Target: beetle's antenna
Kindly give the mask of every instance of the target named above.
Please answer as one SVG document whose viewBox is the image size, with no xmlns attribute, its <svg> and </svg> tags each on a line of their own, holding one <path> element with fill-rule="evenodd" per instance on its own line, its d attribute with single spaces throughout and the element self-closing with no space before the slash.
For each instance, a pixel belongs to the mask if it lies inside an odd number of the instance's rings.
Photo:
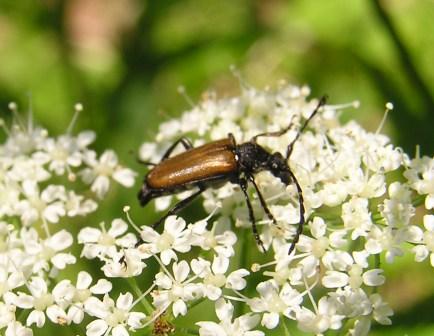
<svg viewBox="0 0 434 336">
<path fill-rule="evenodd" d="M 297 134 L 293 141 L 289 144 L 287 148 L 286 159 L 288 160 L 292 154 L 293 146 L 305 129 L 309 123 L 317 113 L 321 107 L 325 105 L 327 98 L 325 94 L 320 100 L 311 115 L 307 118 Z"/>
<path fill-rule="evenodd" d="M 250 141 L 254 143 L 256 143 L 258 138 L 261 137 L 277 137 L 281 136 L 286 133 L 291 129 L 292 125 L 292 119 L 294 118 L 291 118 L 290 122 L 287 127 L 281 130 L 274 132 L 266 132 L 253 136 Z"/>
</svg>

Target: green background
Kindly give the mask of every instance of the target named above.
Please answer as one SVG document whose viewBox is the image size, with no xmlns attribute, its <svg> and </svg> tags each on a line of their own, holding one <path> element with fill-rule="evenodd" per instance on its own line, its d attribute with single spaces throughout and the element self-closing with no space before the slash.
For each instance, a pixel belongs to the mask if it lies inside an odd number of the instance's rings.
<svg viewBox="0 0 434 336">
<path fill-rule="evenodd" d="M 85 108 L 78 121 L 76 130 L 93 129 L 99 134 L 95 146 L 99 150 L 114 148 L 124 163 L 142 174 L 145 170 L 135 162 L 135 152 L 143 141 L 152 141 L 160 122 L 177 116 L 190 105 L 176 90 L 183 84 L 193 101 L 198 101 L 205 90 L 214 89 L 223 96 L 239 93 L 239 81 L 228 68 L 234 64 L 246 83 L 259 87 L 273 85 L 280 79 L 311 86 L 313 96 L 329 95 L 331 104 L 360 100 L 361 108 L 345 110 L 342 115 L 342 121 L 354 119 L 371 131 L 376 129 L 383 115 L 385 102 L 392 101 L 396 107 L 390 114 L 384 131 L 410 155 L 414 155 L 416 145 L 420 144 L 422 153 L 432 155 L 434 148 L 433 134 L 434 120 L 434 2 L 429 0 L 350 1 L 338 0 L 319 1 L 309 0 L 288 1 L 274 0 L 251 1 L 227 0 L 136 1 L 132 0 L 18 1 L 0 0 L 0 115 L 7 120 L 11 118 L 6 104 L 15 100 L 23 111 L 28 111 L 30 105 L 37 120 L 54 135 L 65 132 L 73 113 L 73 104 L 82 102 Z M 433 273 L 427 262 L 417 265 L 409 258 L 401 258 L 391 267 L 386 267 L 389 276 L 383 292 L 395 310 L 394 327 L 375 329 L 372 335 L 434 335 L 433 293 L 434 287 Z M 151 208 L 139 209 L 135 199 L 140 177 L 134 191 L 117 189 L 111 192 L 98 213 L 90 219 L 96 224 L 100 221 L 123 216 L 121 209 L 124 204 L 131 204 L 133 216 L 139 224 L 156 217 Z M 74 230 L 93 223 L 82 221 L 74 224 Z M 49 334 L 53 329 L 49 327 L 35 333 L 40 335 Z M 92 270 L 92 263 L 79 265 Z M 80 332 L 63 330 L 64 335 Z"/>
</svg>

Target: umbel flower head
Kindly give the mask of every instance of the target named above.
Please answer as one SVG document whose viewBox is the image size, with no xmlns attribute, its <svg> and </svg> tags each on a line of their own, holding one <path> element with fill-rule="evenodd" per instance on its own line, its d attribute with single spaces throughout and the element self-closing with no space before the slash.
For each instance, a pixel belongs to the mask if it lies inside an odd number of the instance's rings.
<svg viewBox="0 0 434 336">
<path fill-rule="evenodd" d="M 66 325 L 82 322 L 86 310 L 84 306 L 90 299 L 97 300 L 94 296 L 105 294 L 111 289 L 111 284 L 101 279 L 88 290 L 93 278 L 86 272 L 80 272 L 76 289 L 69 280 L 61 280 L 57 277 L 64 277 L 63 272 L 68 266 L 77 262 L 77 257 L 71 253 L 71 248 L 77 239 L 69 230 L 74 224 L 74 217 L 83 217 L 97 210 L 99 198 L 103 198 L 108 191 L 111 181 L 114 180 L 124 186 L 130 186 L 134 183 L 135 172 L 118 164 L 117 157 L 113 151 L 107 150 L 98 160 L 96 152 L 90 147 L 95 138 L 94 132 L 88 131 L 73 134 L 72 129 L 77 115 L 83 109 L 79 103 L 76 107 L 76 113 L 71 124 L 63 135 L 56 137 L 50 136 L 48 131 L 34 124 L 31 113 L 26 121 L 19 113 L 15 104 L 11 103 L 9 107 L 13 115 L 12 125 L 8 126 L 2 119 L 0 123 L 6 135 L 6 141 L 0 145 L 0 300 L 1 314 L 0 333 L 8 335 L 31 335 L 33 330 L 28 327 L 41 328 L 47 323 Z M 82 176 L 82 181 L 76 178 Z"/>
<path fill-rule="evenodd" d="M 258 138 L 258 143 L 271 153 L 286 153 L 288 145 L 296 138 L 288 164 L 301 187 L 306 221 L 294 250 L 288 254 L 300 220 L 300 192 L 294 183 L 284 184 L 267 170 L 256 174 L 254 180 L 276 222 L 264 210 L 254 184 L 247 189 L 265 253 L 256 245 L 244 195 L 239 185 L 230 182 L 205 190 L 199 203 L 208 214 L 205 218 L 193 222 L 187 210 L 183 218 L 171 215 L 156 228 L 146 218 L 137 225 L 125 206 L 123 218 L 107 218 L 101 223 L 87 222 L 76 236 L 60 225 L 97 211 L 113 180 L 126 187 L 134 185 L 135 172 L 120 165 L 116 154 L 108 149 L 100 156 L 89 147 L 96 136 L 91 132 L 72 133 L 72 125 L 61 137 L 50 137 L 47 131 L 19 120 L 4 129 L 8 137 L 0 149 L 0 280 L 0 332 L 9 335 L 32 335 L 33 330 L 51 323 L 66 327 L 76 323 L 87 336 L 111 335 L 122 336 L 138 331 L 146 335 L 182 334 L 266 336 L 271 329 L 275 334 L 290 335 L 294 329 L 320 336 L 341 329 L 351 335 L 367 335 L 372 323 L 391 324 L 393 312 L 378 290 L 387 280 L 381 265 L 392 263 L 406 253 L 412 253 L 417 263 L 429 259 L 434 266 L 434 217 L 432 213 L 434 194 L 434 158 L 416 156 L 413 160 L 379 131 L 369 132 L 353 121 L 341 125 L 337 115 L 358 104 L 324 105 L 300 135 L 299 130 L 318 105 L 318 99 L 309 99 L 309 89 L 283 83 L 276 88 L 261 90 L 244 86 L 239 96 L 220 99 L 211 94 L 179 118 L 162 123 L 154 141 L 143 144 L 139 150 L 142 161 L 158 162 L 169 147 L 182 136 L 189 137 L 195 147 L 233 134 L 238 145 L 263 132 L 275 132 L 291 126 L 282 136 Z M 196 190 L 188 191 L 155 199 L 155 206 L 162 216 L 167 209 Z M 73 264 L 80 268 L 83 257 L 102 271 L 91 275 L 83 269 L 74 278 L 64 279 L 63 271 Z M 82 248 L 81 256 L 74 255 L 72 248 L 77 242 Z M 126 278 L 132 289 L 116 288 Z M 172 155 L 186 150 L 179 145 Z M 416 216 L 416 207 L 423 204 L 419 210 L 424 216 Z M 134 198 L 131 206 L 140 207 Z"/>
</svg>

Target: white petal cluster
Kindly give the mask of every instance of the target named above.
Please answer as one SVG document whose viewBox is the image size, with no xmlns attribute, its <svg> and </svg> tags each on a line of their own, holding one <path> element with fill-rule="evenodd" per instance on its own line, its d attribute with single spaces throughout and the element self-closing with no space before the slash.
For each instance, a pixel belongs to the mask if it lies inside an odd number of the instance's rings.
<svg viewBox="0 0 434 336">
<path fill-rule="evenodd" d="M 412 253 L 419 263 L 429 258 L 434 267 L 434 158 L 418 157 L 412 160 L 378 131 L 369 133 L 354 121 L 342 125 L 337 117 L 347 105 L 324 105 L 298 138 L 298 131 L 318 104 L 316 99 L 308 100 L 309 89 L 283 84 L 277 88 L 262 90 L 245 87 L 238 97 L 218 99 L 212 94 L 181 117 L 162 124 L 154 142 L 140 146 L 140 159 L 157 163 L 167 148 L 182 136 L 190 137 L 194 146 L 224 138 L 232 132 L 238 144 L 248 141 L 257 134 L 278 131 L 290 125 L 290 130 L 279 137 L 261 137 L 257 141 L 271 153 L 286 153 L 288 145 L 296 138 L 288 165 L 302 188 L 306 222 L 294 252 L 287 254 L 300 222 L 299 193 L 295 184 L 285 185 L 268 171 L 256 174 L 255 180 L 276 223 L 270 219 L 253 187 L 248 189 L 265 253 L 259 250 L 251 233 L 251 223 L 243 192 L 238 185 L 229 182 L 203 191 L 202 203 L 208 217 L 195 222 L 178 216 L 169 216 L 156 228 L 149 223 L 136 224 L 125 209 L 127 220 L 117 218 L 81 228 L 76 236 L 59 225 L 77 216 L 84 216 L 94 211 L 113 180 L 126 187 L 133 186 L 135 173 L 119 164 L 117 156 L 111 149 L 99 156 L 89 147 L 96 135 L 88 132 L 51 138 L 45 130 L 33 126 L 25 129 L 20 122 L 7 129 L 7 139 L 0 149 L 0 331 L 8 335 L 32 335 L 32 329 L 51 323 L 67 326 L 78 323 L 88 336 L 112 335 L 124 336 L 143 328 L 143 334 L 168 335 L 175 331 L 204 336 L 262 336 L 270 332 L 289 336 L 295 327 L 303 332 L 321 335 L 345 328 L 351 335 L 367 335 L 372 323 L 391 324 L 393 311 L 377 291 L 387 280 L 381 265 L 391 263 L 406 253 Z M 81 269 L 75 279 L 65 278 L 62 272 L 80 259 L 99 267 L 100 279 Z M 188 191 L 155 200 L 156 211 L 163 211 L 193 192 Z M 113 287 L 125 280 L 133 288 L 131 292 Z M 79 259 L 71 251 L 75 241 L 82 247 Z M 415 216 L 424 203 L 424 216 Z M 62 178 L 70 181 L 60 184 Z"/>
<path fill-rule="evenodd" d="M 131 186 L 135 175 L 132 170 L 121 167 L 117 162 L 116 155 L 112 151 L 109 160 L 105 153 L 98 160 L 96 152 L 89 147 L 95 139 L 95 133 L 88 131 L 75 135 L 71 134 L 72 123 L 66 133 L 57 137 L 51 137 L 46 130 L 33 124 L 31 115 L 27 121 L 19 115 L 15 104 L 11 103 L 10 107 L 14 115 L 14 120 L 9 128 L 2 119 L 0 122 L 6 134 L 6 140 L 0 146 L 0 324 L 0 333 L 7 335 L 33 335 L 33 328 L 41 328 L 50 323 L 63 326 L 82 323 L 86 314 L 91 315 L 86 306 L 89 301 L 108 293 L 112 287 L 111 283 L 104 279 L 100 279 L 92 286 L 92 276 L 84 271 L 79 271 L 76 284 L 65 278 L 67 268 L 76 263 L 79 258 L 72 252 L 75 239 L 73 228 L 77 221 L 74 217 L 84 217 L 97 210 L 99 199 L 108 191 L 109 179 L 113 179 L 125 186 Z M 88 158 L 92 157 L 100 163 L 99 171 L 93 175 L 93 180 L 84 178 L 90 170 L 95 171 L 97 166 Z M 101 176 L 105 176 L 104 187 L 97 187 L 95 181 Z M 104 162 L 111 170 L 101 168 Z M 84 181 L 77 180 L 76 176 L 83 176 Z M 89 241 L 90 237 L 86 236 L 85 240 Z"/>
</svg>

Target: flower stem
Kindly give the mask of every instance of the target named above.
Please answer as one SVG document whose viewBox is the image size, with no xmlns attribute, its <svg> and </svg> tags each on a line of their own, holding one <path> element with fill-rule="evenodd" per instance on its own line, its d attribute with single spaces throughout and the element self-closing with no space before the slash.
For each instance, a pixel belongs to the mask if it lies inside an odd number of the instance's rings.
<svg viewBox="0 0 434 336">
<path fill-rule="evenodd" d="M 140 302 L 141 302 L 144 308 L 147 315 L 151 315 L 152 314 L 154 310 L 152 306 L 146 298 L 146 297 L 143 296 L 142 295 L 142 292 L 138 285 L 135 277 L 130 277 L 128 278 L 127 279 L 128 283 L 136 295 L 139 297 L 141 296 Z"/>
<path fill-rule="evenodd" d="M 283 334 L 285 336 L 290 336 L 290 333 L 286 325 L 285 321 L 282 321 L 281 326 L 282 324 Z"/>
<path fill-rule="evenodd" d="M 205 298 L 202 298 L 198 299 L 194 301 L 190 304 L 188 306 L 188 310 L 190 310 L 201 303 L 205 300 Z"/>
</svg>

